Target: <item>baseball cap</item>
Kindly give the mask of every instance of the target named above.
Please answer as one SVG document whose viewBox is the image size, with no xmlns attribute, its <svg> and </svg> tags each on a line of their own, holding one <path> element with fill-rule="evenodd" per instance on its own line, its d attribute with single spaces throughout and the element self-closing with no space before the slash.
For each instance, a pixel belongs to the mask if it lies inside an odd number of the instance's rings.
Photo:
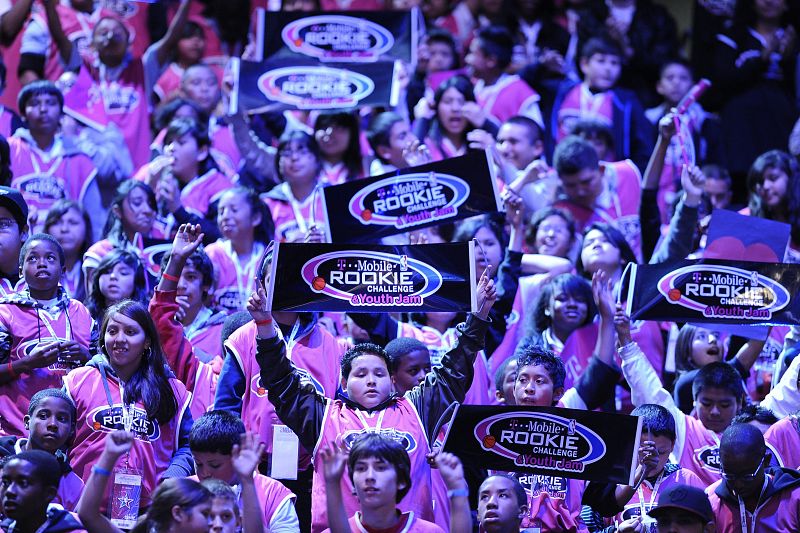
<svg viewBox="0 0 800 533">
<path fill-rule="evenodd" d="M 686 485 L 673 485 L 664 490 L 659 496 L 657 507 L 653 508 L 648 514 L 653 518 L 657 518 L 668 509 L 679 509 L 693 514 L 705 523 L 713 521 L 714 517 L 708 497 L 702 489 Z"/>
<path fill-rule="evenodd" d="M 0 206 L 5 207 L 12 215 L 19 226 L 20 230 L 27 225 L 28 213 L 28 207 L 21 193 L 16 189 L 4 186 L 0 186 Z"/>
</svg>

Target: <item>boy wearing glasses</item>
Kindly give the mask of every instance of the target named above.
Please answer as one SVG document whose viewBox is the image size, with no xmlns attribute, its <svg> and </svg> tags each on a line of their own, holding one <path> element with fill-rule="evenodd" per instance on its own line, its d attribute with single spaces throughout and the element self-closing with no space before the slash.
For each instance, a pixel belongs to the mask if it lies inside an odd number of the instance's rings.
<svg viewBox="0 0 800 533">
<path fill-rule="evenodd" d="M 749 424 L 734 424 L 726 429 L 720 440 L 720 457 L 722 469 L 722 479 L 706 489 L 715 515 L 718 532 L 756 532 L 763 533 L 800 531 L 800 473 L 796 470 L 769 466 L 771 455 L 767 449 L 761 431 Z"/>
</svg>

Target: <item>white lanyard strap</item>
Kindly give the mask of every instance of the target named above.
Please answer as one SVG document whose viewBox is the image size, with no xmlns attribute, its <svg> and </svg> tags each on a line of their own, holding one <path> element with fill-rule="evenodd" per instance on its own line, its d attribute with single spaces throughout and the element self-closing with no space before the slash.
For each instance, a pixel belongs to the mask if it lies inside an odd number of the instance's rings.
<svg viewBox="0 0 800 533">
<path fill-rule="evenodd" d="M 297 342 L 297 336 L 299 332 L 300 322 L 300 318 L 299 315 L 293 326 L 289 336 L 288 340 L 284 337 L 279 327 L 277 331 L 281 338 L 284 342 L 286 346 L 286 355 L 287 359 L 292 360 L 292 353 L 293 349 Z"/>
<path fill-rule="evenodd" d="M 57 334 L 52 324 L 48 318 L 50 315 L 47 311 L 43 309 L 41 313 L 39 313 L 39 318 L 44 324 L 49 333 L 52 338 L 56 339 L 61 338 Z M 71 326 L 70 321 L 68 318 L 65 322 L 65 340 L 72 340 L 71 330 Z M 64 313 L 68 312 L 64 308 Z"/>
<path fill-rule="evenodd" d="M 378 415 L 377 422 L 375 426 L 373 427 L 369 425 L 361 410 L 355 410 L 356 414 L 365 430 L 374 430 L 378 433 L 382 427 L 383 418 L 387 410 L 388 409 L 382 409 Z"/>
<path fill-rule="evenodd" d="M 656 500 L 659 488 L 663 480 L 664 474 L 663 468 L 662 470 L 653 486 L 651 495 L 649 503 L 646 509 L 645 504 L 645 500 L 641 484 L 637 489 L 638 493 L 642 520 L 649 510 L 653 508 L 654 503 Z"/>
</svg>

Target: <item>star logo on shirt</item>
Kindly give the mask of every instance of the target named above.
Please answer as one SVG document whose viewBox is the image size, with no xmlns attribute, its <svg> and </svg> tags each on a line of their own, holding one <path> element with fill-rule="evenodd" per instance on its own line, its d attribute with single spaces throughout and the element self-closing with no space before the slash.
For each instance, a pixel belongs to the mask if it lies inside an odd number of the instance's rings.
<svg viewBox="0 0 800 533">
<path fill-rule="evenodd" d="M 126 493 L 121 496 L 117 498 L 121 509 L 126 508 L 131 509 L 131 504 L 133 501 L 133 499 L 129 497 L 127 493 Z"/>
</svg>

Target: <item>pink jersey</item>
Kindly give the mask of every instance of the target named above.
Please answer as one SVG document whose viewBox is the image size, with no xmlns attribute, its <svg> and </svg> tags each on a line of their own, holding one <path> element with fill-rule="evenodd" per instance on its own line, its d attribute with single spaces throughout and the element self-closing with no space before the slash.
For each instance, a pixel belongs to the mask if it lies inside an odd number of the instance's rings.
<svg viewBox="0 0 800 533">
<path fill-rule="evenodd" d="M 576 85 L 567 92 L 559 109 L 557 118 L 558 124 L 557 140 L 560 141 L 572 132 L 575 123 L 581 120 L 592 120 L 610 127 L 613 121 L 613 97 L 611 91 L 592 93 L 584 82 Z"/>
<path fill-rule="evenodd" d="M 383 434 L 404 444 L 411 462 L 410 476 L 413 487 L 397 506 L 403 511 L 411 511 L 425 520 L 433 520 L 432 498 L 430 490 L 431 480 L 431 470 L 425 455 L 430 452 L 423 424 L 415 407 L 408 399 L 402 397 L 384 409 L 371 413 L 346 407 L 340 400 L 327 400 L 322 429 L 313 454 L 314 460 L 314 472 L 312 492 L 312 532 L 321 532 L 327 525 L 327 513 L 325 501 L 325 482 L 322 471 L 323 465 L 319 455 L 320 451 L 328 448 L 331 443 L 343 444 L 349 448 L 352 442 L 362 433 L 370 432 Z M 342 476 L 341 487 L 346 511 L 349 516 L 359 510 L 359 505 L 349 476 Z"/>
<path fill-rule="evenodd" d="M 27 130 L 20 129 L 17 134 L 8 139 L 10 150 L 10 165 L 13 172 L 12 187 L 20 190 L 30 210 L 36 213 L 38 223 L 43 223 L 49 208 L 59 199 L 69 199 L 82 203 L 86 191 L 97 174 L 96 168 L 88 156 L 68 146 L 58 136 L 49 152 L 39 150 L 31 141 Z"/>
<path fill-rule="evenodd" d="M 587 485 L 586 481 L 553 476 L 530 474 L 519 474 L 517 478 L 525 490 L 528 496 L 528 513 L 523 517 L 522 527 L 538 528 L 545 532 L 584 532 L 589 531 L 581 518 L 581 499 Z"/>
<path fill-rule="evenodd" d="M 225 347 L 229 350 L 243 374 L 247 385 L 242 400 L 241 417 L 248 431 L 256 432 L 267 446 L 267 454 L 272 452 L 273 425 L 281 424 L 273 407 L 267 397 L 267 391 L 261 383 L 260 368 L 255 358 L 257 327 L 254 322 L 250 322 L 234 332 L 225 343 Z M 336 338 L 316 323 L 304 334 L 296 332 L 287 339 L 287 356 L 303 375 L 304 382 L 311 384 L 319 394 L 331 398 L 335 395 L 339 385 L 340 359 L 346 348 L 344 342 Z M 310 460 L 301 449 L 300 469 L 307 468 Z"/>
<path fill-rule="evenodd" d="M 88 349 L 90 346 L 94 321 L 83 303 L 64 297 L 56 306 L 46 309 L 37 303 L 33 305 L 12 302 L 24 300 L 31 303 L 28 293 L 24 292 L 7 297 L 0 301 L 0 345 L 8 350 L 4 355 L 5 361 L 12 362 L 23 358 L 40 343 L 56 341 L 75 341 Z M 64 377 L 75 366 L 57 362 L 48 367 L 35 369 L 11 381 L 0 386 L 0 431 L 4 435 L 22 436 L 28 434 L 23 422 L 23 417 L 27 415 L 31 397 L 38 391 L 48 388 L 60 388 Z"/>
<path fill-rule="evenodd" d="M 344 162 L 333 164 L 323 161 L 320 179 L 323 182 L 327 185 L 338 185 L 344 183 L 349 180 L 357 179 L 363 177 L 361 173 L 352 177 Z"/>
<path fill-rule="evenodd" d="M 721 466 L 719 458 L 719 438 L 714 432 L 708 429 L 696 418 L 689 416 L 685 416 L 685 436 L 681 456 L 679 460 L 681 466 L 695 474 L 707 486 L 721 479 L 720 470 Z"/>
<path fill-rule="evenodd" d="M 451 327 L 442 334 L 434 328 L 426 326 L 419 327 L 405 322 L 398 322 L 398 337 L 408 337 L 417 339 L 428 347 L 430 353 L 431 367 L 440 367 L 443 356 L 454 347 L 458 339 L 457 328 Z M 482 350 L 475 359 L 473 366 L 474 372 L 473 381 L 466 395 L 464 403 L 474 405 L 494 405 L 493 380 L 489 376 L 487 363 L 484 352 Z"/>
<path fill-rule="evenodd" d="M 171 249 L 173 243 L 167 242 L 159 242 L 155 239 L 146 245 L 145 240 L 138 232 L 134 237 L 134 241 L 126 245 L 125 249 L 134 253 L 140 258 L 145 269 L 154 277 L 158 277 L 160 272 L 160 263 L 161 255 Z M 95 243 L 85 252 L 82 267 L 85 273 L 90 269 L 96 268 L 104 257 L 113 251 L 115 247 L 109 239 L 104 239 Z"/>
<path fill-rule="evenodd" d="M 256 472 L 253 477 L 259 505 L 263 510 L 263 514 L 262 518 L 265 529 L 270 529 L 272 518 L 278 509 L 288 502 L 293 502 L 297 497 L 281 483 L 269 477 Z M 195 475 L 188 478 L 199 482 L 199 478 Z M 239 505 L 242 505 L 240 492 L 239 495 Z"/>
<path fill-rule="evenodd" d="M 184 328 L 184 333 L 194 348 L 195 356 L 203 362 L 210 363 L 217 359 L 221 359 L 224 354 L 221 338 L 222 329 L 224 325 L 224 320 L 227 315 L 221 312 L 214 312 L 210 309 L 204 307 L 192 323 Z"/>
<path fill-rule="evenodd" d="M 265 244 L 257 242 L 254 243 L 249 257 L 246 262 L 242 263 L 229 240 L 221 239 L 207 246 L 205 251 L 214 266 L 215 280 L 213 295 L 216 304 L 232 312 L 244 310 L 248 299 L 255 289 L 255 280 L 258 276 L 257 270 L 265 249 Z"/>
<path fill-rule="evenodd" d="M 767 475 L 769 482 L 766 492 L 771 495 L 760 502 L 752 514 L 745 510 L 745 519 L 748 524 L 742 524 L 740 506 L 735 503 L 724 500 L 716 493 L 717 488 L 723 481 L 718 481 L 706 489 L 714 515 L 717 533 L 739 533 L 752 531 L 756 533 L 784 533 L 800 531 L 800 492 L 796 483 L 776 492 L 773 483 L 773 475 Z M 787 476 L 781 472 L 782 477 Z"/>
<path fill-rule="evenodd" d="M 519 76 L 503 74 L 492 86 L 486 86 L 481 79 L 475 85 L 475 97 L 478 104 L 501 123 L 516 115 L 525 115 L 539 124 L 543 124 L 541 114 L 538 103 L 540 98 L 538 93 L 534 90 L 523 80 Z"/>
<path fill-rule="evenodd" d="M 765 441 L 772 452 L 775 458 L 782 467 L 800 469 L 800 423 L 797 415 L 784 418 L 768 428 L 764 435 Z"/>
<path fill-rule="evenodd" d="M 635 491 L 633 496 L 624 506 L 624 510 L 615 517 L 619 522 L 641 515 L 643 507 L 645 514 L 657 506 L 658 497 L 662 492 L 675 485 L 687 485 L 705 490 L 708 485 L 704 483 L 690 471 L 674 464 L 667 464 L 662 474 L 653 482 L 646 480 L 642 482 L 639 490 Z M 648 519 L 653 521 L 649 528 L 644 531 L 655 533 L 654 519 Z"/>
<path fill-rule="evenodd" d="M 751 368 L 749 377 L 745 383 L 747 392 L 752 401 L 762 401 L 770 391 L 772 386 L 772 380 L 776 362 L 783 349 L 784 340 L 789 332 L 789 326 L 776 325 L 772 327 L 761 352 Z"/>
<path fill-rule="evenodd" d="M 222 193 L 234 186 L 236 178 L 232 178 L 213 168 L 200 176 L 194 178 L 184 185 L 180 195 L 181 204 L 186 210 L 203 218 L 208 212 L 210 204 L 216 201 Z M 147 181 L 150 163 L 142 167 L 135 173 L 134 178 L 140 181 Z"/>
<path fill-rule="evenodd" d="M 170 100 L 172 96 L 178 93 L 180 89 L 181 81 L 184 71 L 176 62 L 172 62 L 167 67 L 154 85 L 153 90 L 159 101 L 164 102 Z"/>
<path fill-rule="evenodd" d="M 443 529 L 433 523 L 417 518 L 413 512 L 408 512 L 400 514 L 400 522 L 392 529 L 392 533 L 444 533 Z M 354 514 L 349 520 L 350 529 L 351 533 L 363 533 L 369 531 L 363 522 L 360 511 Z M 324 533 L 330 533 L 330 529 L 326 529 Z M 372 531 L 378 531 L 373 529 Z"/>
<path fill-rule="evenodd" d="M 641 175 L 635 164 L 630 159 L 611 163 L 601 163 L 604 173 L 604 190 L 597 199 L 594 209 L 590 209 L 572 202 L 568 199 L 559 200 L 553 206 L 568 210 L 575 220 L 577 233 L 582 233 L 585 228 L 596 222 L 604 222 L 616 227 L 625 237 L 639 260 L 641 256 L 641 237 L 639 217 L 639 210 L 641 190 Z"/>
<path fill-rule="evenodd" d="M 107 366 L 108 392 L 111 396 L 111 403 L 107 398 L 101 374 L 97 367 L 88 365 L 73 371 L 64 378 L 64 387 L 76 405 L 78 414 L 75 440 L 70 454 L 72 467 L 83 480 L 88 479 L 91 467 L 96 463 L 103 449 L 106 434 L 121 427 L 123 414 L 122 387 L 111 369 Z M 177 414 L 168 422 L 159 424 L 157 420 L 148 417 L 142 403 L 138 401 L 133 410 L 133 430 L 135 438 L 132 448 L 125 458 L 128 466 L 141 472 L 142 477 L 141 508 L 149 505 L 150 495 L 168 466 L 177 448 L 181 421 L 189 408 L 190 396 L 183 384 L 172 377 L 169 381 L 178 407 Z M 99 364 L 106 364 L 104 358 L 96 357 L 93 362 L 100 360 Z M 111 485 L 106 492 L 110 495 Z M 108 502 L 108 496 L 103 501 Z"/>
<path fill-rule="evenodd" d="M 281 242 L 302 242 L 305 234 L 310 226 L 323 220 L 324 206 L 322 191 L 318 188 L 300 203 L 295 199 L 286 183 L 278 186 L 283 194 L 283 200 L 267 195 L 264 200 L 270 211 L 275 227 L 275 239 Z"/>
</svg>

